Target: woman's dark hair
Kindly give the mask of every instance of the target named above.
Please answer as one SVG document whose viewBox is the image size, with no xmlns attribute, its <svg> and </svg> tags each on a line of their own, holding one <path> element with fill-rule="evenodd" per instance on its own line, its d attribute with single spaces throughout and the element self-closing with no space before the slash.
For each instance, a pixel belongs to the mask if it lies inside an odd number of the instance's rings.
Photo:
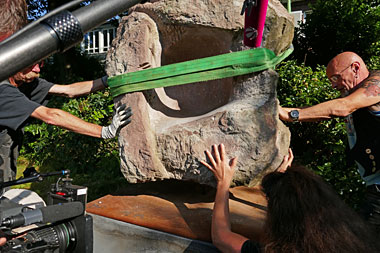
<svg viewBox="0 0 380 253">
<path fill-rule="evenodd" d="M 376 236 L 364 221 L 350 208 L 344 203 L 330 186 L 318 176 L 312 172 L 301 166 L 295 166 L 287 169 L 285 173 L 277 172 L 273 172 L 266 175 L 262 181 L 262 188 L 268 199 L 268 207 L 266 225 L 267 240 L 265 252 L 333 252 L 379 252 L 379 245 Z"/>
</svg>

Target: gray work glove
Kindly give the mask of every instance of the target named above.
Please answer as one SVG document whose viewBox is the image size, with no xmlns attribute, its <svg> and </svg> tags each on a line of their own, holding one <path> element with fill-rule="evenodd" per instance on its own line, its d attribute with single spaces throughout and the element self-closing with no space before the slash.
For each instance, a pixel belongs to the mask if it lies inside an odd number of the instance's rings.
<svg viewBox="0 0 380 253">
<path fill-rule="evenodd" d="M 121 129 L 121 128 L 125 126 L 131 122 L 130 118 L 132 114 L 131 109 L 129 106 L 127 109 L 125 104 L 122 105 L 116 108 L 116 112 L 113 118 L 112 122 L 109 126 L 103 127 L 101 133 L 101 137 L 104 139 L 108 139 L 116 137 Z"/>
</svg>

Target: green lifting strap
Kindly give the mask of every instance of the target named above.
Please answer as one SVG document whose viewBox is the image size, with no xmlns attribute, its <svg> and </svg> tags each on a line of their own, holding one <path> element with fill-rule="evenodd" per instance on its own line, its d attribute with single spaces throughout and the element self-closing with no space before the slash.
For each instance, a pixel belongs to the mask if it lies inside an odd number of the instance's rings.
<svg viewBox="0 0 380 253">
<path fill-rule="evenodd" d="M 122 94 L 162 87 L 166 87 L 191 83 L 213 80 L 242 75 L 273 68 L 293 52 L 293 48 L 291 47 L 281 54 L 277 56 L 271 50 L 264 48 L 257 48 L 204 58 L 178 63 L 163 66 L 155 68 L 132 72 L 108 78 L 108 83 L 114 98 Z"/>
</svg>

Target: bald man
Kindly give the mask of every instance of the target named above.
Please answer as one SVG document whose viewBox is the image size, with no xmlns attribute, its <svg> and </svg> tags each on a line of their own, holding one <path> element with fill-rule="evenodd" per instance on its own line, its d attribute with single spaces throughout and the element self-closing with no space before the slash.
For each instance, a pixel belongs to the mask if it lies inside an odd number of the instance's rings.
<svg viewBox="0 0 380 253">
<path fill-rule="evenodd" d="M 344 52 L 333 58 L 328 64 L 326 73 L 333 87 L 341 92 L 341 98 L 335 99 L 306 108 L 285 108 L 279 107 L 279 115 L 281 120 L 293 122 L 302 121 L 313 121 L 324 120 L 336 117 L 346 117 L 350 152 L 349 156 L 353 158 L 357 163 L 359 172 L 366 183 L 368 193 L 366 206 L 363 210 L 363 214 L 373 223 L 377 224 L 379 232 L 380 220 L 380 137 L 377 131 L 380 131 L 380 71 L 369 71 L 361 57 L 352 52 Z"/>
</svg>

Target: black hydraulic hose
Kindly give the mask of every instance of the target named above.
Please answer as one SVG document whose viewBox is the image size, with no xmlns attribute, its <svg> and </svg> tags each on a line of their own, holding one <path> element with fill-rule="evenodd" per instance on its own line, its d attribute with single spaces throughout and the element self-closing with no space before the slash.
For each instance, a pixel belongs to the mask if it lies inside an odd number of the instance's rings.
<svg viewBox="0 0 380 253">
<path fill-rule="evenodd" d="M 0 45 L 0 81 L 4 80 L 25 68 L 38 62 L 57 52 L 62 52 L 81 42 L 84 34 L 103 23 L 107 20 L 118 14 L 126 11 L 131 7 L 141 2 L 143 0 L 99 0 L 80 8 L 72 12 L 64 11 L 50 17 L 17 36 L 13 39 L 11 38 Z"/>
</svg>

